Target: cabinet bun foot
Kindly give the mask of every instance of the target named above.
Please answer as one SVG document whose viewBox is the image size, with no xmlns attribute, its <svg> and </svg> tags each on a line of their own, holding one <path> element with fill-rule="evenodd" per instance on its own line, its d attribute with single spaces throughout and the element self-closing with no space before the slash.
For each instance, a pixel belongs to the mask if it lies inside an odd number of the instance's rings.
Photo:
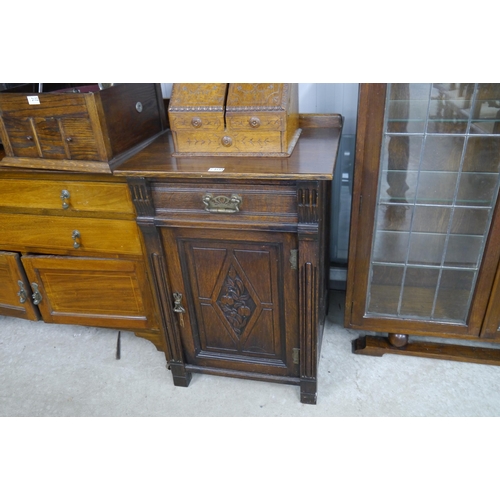
<svg viewBox="0 0 500 500">
<path fill-rule="evenodd" d="M 406 334 L 397 334 L 389 333 L 388 336 L 388 341 L 392 346 L 397 347 L 403 347 L 408 344 L 409 336 Z"/>
</svg>

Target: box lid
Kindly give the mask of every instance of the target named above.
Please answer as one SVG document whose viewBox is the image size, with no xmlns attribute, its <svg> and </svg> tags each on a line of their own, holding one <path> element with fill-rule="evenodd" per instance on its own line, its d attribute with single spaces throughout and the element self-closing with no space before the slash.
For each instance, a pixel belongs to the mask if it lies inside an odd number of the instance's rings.
<svg viewBox="0 0 500 500">
<path fill-rule="evenodd" d="M 172 89 L 169 107 L 169 112 L 184 111 L 224 111 L 225 100 L 228 83 L 174 83 Z"/>
<path fill-rule="evenodd" d="M 288 105 L 290 84 L 284 83 L 231 83 L 229 86 L 226 107 L 227 112 L 256 110 L 263 111 L 285 111 Z"/>
</svg>

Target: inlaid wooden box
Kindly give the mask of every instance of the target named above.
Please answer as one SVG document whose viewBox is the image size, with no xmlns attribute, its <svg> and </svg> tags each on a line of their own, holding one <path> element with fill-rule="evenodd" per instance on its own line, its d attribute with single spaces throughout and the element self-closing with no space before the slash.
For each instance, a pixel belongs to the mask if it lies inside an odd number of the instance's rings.
<svg viewBox="0 0 500 500">
<path fill-rule="evenodd" d="M 173 85 L 169 109 L 169 120 L 175 147 L 174 156 L 263 156 L 286 157 L 290 156 L 301 132 L 299 126 L 298 103 L 298 83 L 272 83 L 190 84 L 182 83 Z"/>
<path fill-rule="evenodd" d="M 119 164 L 147 145 L 167 128 L 165 108 L 159 83 L 117 84 L 101 90 L 97 84 L 87 84 L 71 88 L 64 87 L 50 92 L 29 92 L 21 86 L 14 91 L 0 92 L 0 135 L 5 151 L 5 156 L 0 165 L 30 168 L 109 173 Z"/>
</svg>

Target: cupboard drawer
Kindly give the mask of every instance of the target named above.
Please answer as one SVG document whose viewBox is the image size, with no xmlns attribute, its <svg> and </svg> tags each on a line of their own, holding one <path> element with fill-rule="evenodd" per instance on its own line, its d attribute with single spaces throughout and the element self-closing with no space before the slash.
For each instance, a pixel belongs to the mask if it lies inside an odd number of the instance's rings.
<svg viewBox="0 0 500 500">
<path fill-rule="evenodd" d="M 141 245 L 137 227 L 135 221 L 83 218 L 55 217 L 39 215 L 35 216 L 24 214 L 14 214 L 2 213 L 0 217 L 0 248 L 21 251 L 58 253 L 79 255 L 87 253 L 102 253 L 118 255 L 141 255 Z M 78 236 L 74 231 L 78 232 Z"/>
<path fill-rule="evenodd" d="M 261 222 L 297 223 L 297 197 L 295 185 L 276 185 L 266 184 L 260 185 L 207 183 L 203 184 L 185 183 L 168 183 L 156 182 L 153 188 L 153 196 L 156 213 L 158 218 L 185 218 L 191 216 L 201 218 L 204 222 L 217 221 Z"/>
<path fill-rule="evenodd" d="M 11 209 L 59 210 L 63 215 L 70 215 L 79 212 L 91 213 L 104 212 L 133 216 L 135 212 L 127 185 L 120 183 L 92 182 L 62 181 L 18 179 L 2 179 L 0 183 L 0 207 Z"/>
</svg>

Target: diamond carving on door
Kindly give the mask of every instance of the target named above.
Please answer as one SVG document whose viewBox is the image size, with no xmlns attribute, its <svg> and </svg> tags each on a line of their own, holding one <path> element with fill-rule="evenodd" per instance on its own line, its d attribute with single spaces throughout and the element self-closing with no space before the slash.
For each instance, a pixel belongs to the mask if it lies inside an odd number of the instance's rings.
<svg viewBox="0 0 500 500">
<path fill-rule="evenodd" d="M 194 301 L 193 338 L 198 354 L 213 352 L 223 353 L 227 355 L 261 357 L 268 359 L 282 359 L 285 339 L 282 314 L 280 310 L 281 295 L 279 291 L 283 271 L 279 257 L 280 247 L 275 244 L 225 242 L 223 247 L 217 242 L 206 241 L 202 246 L 188 240 L 184 242 L 184 258 Z"/>
<path fill-rule="evenodd" d="M 225 319 L 236 336 L 239 338 L 243 335 L 245 328 L 251 319 L 256 308 L 255 302 L 252 298 L 251 286 L 245 284 L 235 269 L 236 263 L 231 265 L 218 298 L 216 302 Z M 243 274 L 246 281 L 247 277 Z"/>
</svg>

